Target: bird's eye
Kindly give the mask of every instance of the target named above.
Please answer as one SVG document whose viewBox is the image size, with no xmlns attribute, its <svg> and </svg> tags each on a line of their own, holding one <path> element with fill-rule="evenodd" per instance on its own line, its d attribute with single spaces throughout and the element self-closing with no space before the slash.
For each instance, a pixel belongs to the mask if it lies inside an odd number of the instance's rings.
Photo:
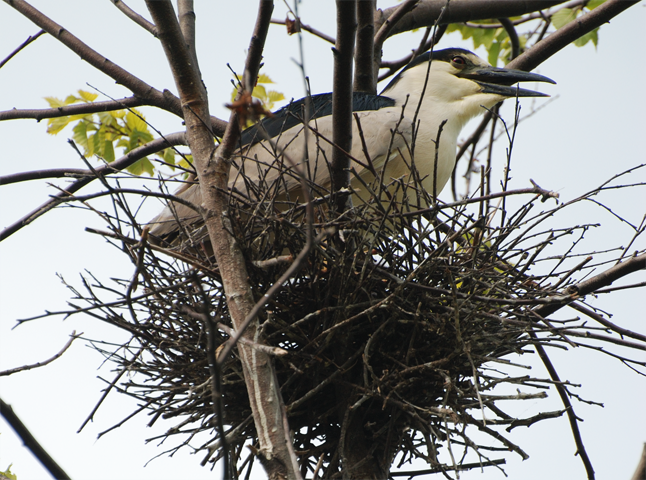
<svg viewBox="0 0 646 480">
<path fill-rule="evenodd" d="M 453 64 L 459 68 L 465 65 L 466 65 L 466 60 L 461 56 L 454 56 L 451 60 Z"/>
</svg>

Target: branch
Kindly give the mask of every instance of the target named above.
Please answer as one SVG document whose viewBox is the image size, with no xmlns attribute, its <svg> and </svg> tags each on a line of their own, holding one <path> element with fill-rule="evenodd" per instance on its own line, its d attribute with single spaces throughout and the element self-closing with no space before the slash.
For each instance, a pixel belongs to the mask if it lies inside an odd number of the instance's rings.
<svg viewBox="0 0 646 480">
<path fill-rule="evenodd" d="M 196 33 L 195 24 L 196 16 L 194 10 L 193 0 L 177 0 L 178 11 L 178 15 L 180 27 L 186 45 L 197 66 L 196 40 L 195 37 Z"/>
<path fill-rule="evenodd" d="M 0 121 L 18 119 L 27 119 L 32 118 L 38 121 L 47 118 L 53 118 L 73 115 L 86 114 L 90 114 L 131 108 L 148 105 L 144 99 L 134 96 L 117 100 L 113 100 L 101 102 L 94 102 L 63 106 L 63 107 L 44 109 L 13 109 L 0 112 Z"/>
<path fill-rule="evenodd" d="M 377 82 L 380 82 L 394 74 L 401 68 L 406 65 L 419 55 L 429 50 L 435 45 L 437 45 L 447 29 L 448 25 L 439 25 L 436 30 L 432 26 L 427 27 L 424 37 L 417 49 L 415 51 L 399 60 L 391 61 L 382 61 L 379 66 L 379 68 L 388 68 L 388 71 L 380 75 Z M 432 30 L 435 30 L 434 35 L 429 40 L 428 36 Z"/>
<path fill-rule="evenodd" d="M 603 272 L 589 279 L 575 285 L 568 286 L 566 292 L 575 296 L 572 300 L 585 296 L 611 284 L 616 280 L 637 271 L 646 269 L 646 254 L 641 254 L 618 264 Z M 533 310 L 542 317 L 546 317 L 572 302 L 568 302 L 561 305 L 543 305 Z"/>
<path fill-rule="evenodd" d="M 0 69 L 10 60 L 16 55 L 23 49 L 38 38 L 46 32 L 42 29 L 34 35 L 29 37 L 20 45 L 13 51 L 4 59 L 0 63 Z"/>
<path fill-rule="evenodd" d="M 300 23 L 300 28 L 334 45 L 336 43 L 335 39 L 324 33 L 308 25 Z M 272 19 L 271 22 L 273 24 L 282 25 L 286 25 L 286 21 L 278 19 Z M 300 21 L 300 17 L 298 20 Z"/>
<path fill-rule="evenodd" d="M 42 362 L 38 362 L 30 365 L 26 365 L 3 371 L 0 371 L 0 376 L 8 376 L 19 372 L 41 367 L 46 365 L 61 357 L 64 353 L 71 345 L 72 343 L 78 336 L 74 330 L 70 336 L 70 338 L 60 351 L 52 357 Z"/>
<path fill-rule="evenodd" d="M 506 17 L 514 17 L 545 9 L 564 2 L 560 0 L 529 0 L 525 1 L 491 0 L 484 2 L 480 0 L 466 0 L 451 2 L 447 5 L 446 0 L 426 0 L 418 3 L 414 10 L 405 14 L 399 22 L 388 32 L 388 37 L 408 31 L 434 25 L 443 7 L 447 6 L 440 24 L 460 23 L 470 21 Z M 401 6 L 397 6 L 375 12 L 375 27 L 380 28 Z"/>
<path fill-rule="evenodd" d="M 53 459 L 38 442 L 27 428 L 15 413 L 10 405 L 6 403 L 0 398 L 0 412 L 7 422 L 21 439 L 23 443 L 36 457 L 50 474 L 55 478 L 61 480 L 69 480 L 70 478 L 67 474 Z"/>
<path fill-rule="evenodd" d="M 583 462 L 589 479 L 594 479 L 594 470 L 583 444 L 580 432 L 578 428 L 577 418 L 568 397 L 567 389 L 563 385 L 554 367 L 542 346 L 536 341 L 535 348 L 549 373 L 551 379 L 555 382 L 555 386 L 566 409 L 570 425 L 577 448 L 577 453 Z M 619 264 L 598 275 L 576 285 L 568 287 L 567 291 L 582 296 L 591 293 L 600 288 L 609 285 L 617 279 L 641 269 L 646 269 L 646 254 L 642 254 Z M 546 317 L 568 304 L 560 305 L 543 305 L 534 309 L 537 314 Z M 535 333 L 530 332 L 531 338 L 537 339 Z"/>
<path fill-rule="evenodd" d="M 53 178 L 79 178 L 83 177 L 94 176 L 94 173 L 85 169 L 61 168 L 55 169 L 47 169 L 24 172 L 2 176 L 0 176 L 0 186 L 23 182 L 26 181 Z"/>
<path fill-rule="evenodd" d="M 333 149 L 331 164 L 331 189 L 333 194 L 344 188 L 348 187 L 350 183 L 350 158 L 339 149 L 350 153 L 352 146 L 353 99 L 352 84 L 352 74 L 355 34 L 357 26 L 356 15 L 357 4 L 356 0 L 336 0 L 337 41 L 333 50 L 334 58 L 333 93 L 332 102 L 333 142 L 338 148 Z M 348 201 L 348 195 L 341 198 L 337 197 L 334 200 L 335 207 L 338 212 L 344 211 Z"/>
<path fill-rule="evenodd" d="M 143 100 L 145 104 L 158 107 L 182 117 L 182 109 L 179 99 L 167 90 L 162 93 L 98 53 L 64 28 L 23 0 L 3 0 L 35 24 L 58 40 L 91 65 L 112 78 L 118 83 L 131 90 L 135 95 Z M 227 123 L 214 117 L 210 119 L 213 130 L 218 134 L 223 133 Z"/>
<path fill-rule="evenodd" d="M 509 63 L 506 68 L 530 71 L 575 40 L 606 23 L 625 10 L 639 2 L 639 0 L 609 0 L 587 14 L 583 15 L 561 28 Z"/>
<path fill-rule="evenodd" d="M 113 4 L 129 18 L 149 32 L 156 38 L 158 36 L 156 26 L 150 22 L 126 5 L 123 1 L 119 0 L 111 0 Z"/>
<path fill-rule="evenodd" d="M 549 373 L 550 377 L 554 384 L 565 408 L 577 449 L 576 454 L 580 456 L 586 470 L 588 479 L 594 480 L 594 470 L 590 460 L 585 449 L 577 422 L 578 420 L 568 396 L 567 390 L 560 378 L 543 347 L 538 341 L 534 345 L 538 354 Z M 529 332 L 530 336 L 536 341 L 538 336 L 533 332 Z"/>
<path fill-rule="evenodd" d="M 375 52 L 374 43 L 374 20 L 375 4 L 374 0 L 362 0 L 357 3 L 357 21 L 358 23 L 356 41 L 354 91 L 376 94 L 376 85 L 375 76 L 376 71 L 374 63 Z"/>
<path fill-rule="evenodd" d="M 513 24 L 510 19 L 506 18 L 500 18 L 499 20 L 501 24 L 506 31 L 509 37 L 512 46 L 511 59 L 515 59 L 520 53 L 520 43 L 518 35 Z"/>
<path fill-rule="evenodd" d="M 413 10 L 419 2 L 419 0 L 405 0 L 403 3 L 396 7 L 392 7 L 394 9 L 390 15 L 379 25 L 379 29 L 375 37 L 374 41 L 376 48 L 382 49 L 381 48 L 384 42 L 390 35 L 390 34 L 396 25 L 405 15 Z M 375 25 L 378 25 L 375 20 Z"/>
<path fill-rule="evenodd" d="M 219 148 L 215 149 L 210 124 L 205 122 L 209 117 L 207 94 L 200 77 L 198 67 L 186 45 L 170 1 L 147 0 L 147 6 L 154 21 L 180 96 L 187 130 L 187 136 L 198 175 L 204 212 L 203 216 L 217 263 L 220 271 L 228 308 L 234 327 L 237 332 L 255 303 L 246 269 L 246 262 L 239 245 L 231 234 L 227 190 L 231 156 L 235 150 L 239 131 L 237 113 L 233 111 Z M 258 455 L 270 478 L 300 479 L 300 475 L 289 432 L 283 420 L 283 404 L 272 361 L 268 355 L 239 343 L 238 350 L 260 447 Z M 243 86 L 249 92 L 255 85 L 273 9 L 272 1 L 260 1 L 256 23 L 251 39 L 244 71 Z M 256 317 L 244 334 L 253 340 L 260 326 Z"/>
<path fill-rule="evenodd" d="M 179 132 L 155 140 L 133 150 L 119 159 L 111 163 L 95 169 L 96 173 L 100 175 L 108 174 L 123 170 L 145 157 L 169 147 L 177 145 L 186 145 L 186 141 L 184 132 Z M 0 242 L 7 238 L 25 226 L 29 224 L 56 206 L 67 197 L 76 192 L 93 181 L 97 178 L 91 170 L 86 170 L 87 176 L 66 187 L 64 192 L 59 193 L 36 209 L 25 216 L 13 224 L 5 228 L 0 234 Z"/>
</svg>

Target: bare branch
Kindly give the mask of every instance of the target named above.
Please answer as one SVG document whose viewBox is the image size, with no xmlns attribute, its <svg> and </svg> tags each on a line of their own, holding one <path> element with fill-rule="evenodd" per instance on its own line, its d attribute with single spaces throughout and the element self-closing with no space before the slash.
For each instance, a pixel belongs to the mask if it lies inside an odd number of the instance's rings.
<svg viewBox="0 0 646 480">
<path fill-rule="evenodd" d="M 48 364 L 61 357 L 64 353 L 71 345 L 74 340 L 80 336 L 76 334 L 75 330 L 70 336 L 70 338 L 59 352 L 52 357 L 42 362 L 38 362 L 34 364 L 26 365 L 3 371 L 0 371 L 0 376 L 7 376 L 22 371 L 24 371 L 44 366 Z"/>
<path fill-rule="evenodd" d="M 375 2 L 372 0 L 362 0 L 357 3 L 357 22 L 358 22 L 356 43 L 355 60 L 355 68 L 354 91 L 375 94 L 377 83 L 375 80 L 376 72 L 374 57 L 375 57 L 374 38 L 374 22 Z"/>
<path fill-rule="evenodd" d="M 193 0 L 180 0 L 177 2 L 178 8 L 178 15 L 180 27 L 187 47 L 197 64 L 196 41 L 195 37 L 196 33 L 195 23 L 196 17 L 194 10 Z"/>
<path fill-rule="evenodd" d="M 334 45 L 336 43 L 335 39 L 324 33 L 306 24 L 300 23 L 301 29 L 306 31 Z M 281 25 L 286 25 L 286 21 L 278 19 L 272 19 L 271 22 L 272 24 Z"/>
<path fill-rule="evenodd" d="M 42 29 L 34 35 L 30 36 L 4 59 L 0 63 L 0 69 L 10 60 L 16 55 L 23 49 L 38 38 L 46 32 Z"/>
<path fill-rule="evenodd" d="M 512 48 L 511 59 L 516 58 L 520 53 L 520 44 L 518 35 L 516 31 L 513 23 L 507 18 L 500 18 L 499 20 L 501 24 L 506 31 L 509 37 Z"/>
<path fill-rule="evenodd" d="M 646 254 L 641 254 L 618 264 L 603 272 L 587 280 L 577 284 L 569 286 L 565 292 L 581 297 L 590 294 L 601 288 L 608 286 L 618 279 L 640 270 L 646 269 Z M 543 305 L 534 310 L 539 316 L 547 317 L 566 305 Z"/>
<path fill-rule="evenodd" d="M 435 31 L 434 35 L 429 40 L 428 36 L 435 27 L 427 27 L 424 37 L 415 51 L 399 60 L 393 61 L 382 61 L 379 68 L 388 68 L 388 71 L 379 76 L 378 81 L 380 82 L 394 74 L 401 68 L 406 65 L 419 55 L 429 50 L 438 43 L 446 31 L 448 25 L 439 25 Z"/>
<path fill-rule="evenodd" d="M 392 13 L 382 22 L 380 24 L 375 21 L 375 25 L 380 28 L 375 36 L 374 43 L 377 49 L 381 49 L 384 42 L 390 35 L 397 24 L 405 15 L 413 10 L 419 2 L 419 0 L 406 0 L 397 7 L 392 7 L 393 9 Z"/>
<path fill-rule="evenodd" d="M 46 169 L 19 173 L 0 176 L 0 186 L 26 181 L 53 178 L 76 178 L 90 176 L 95 176 L 91 171 L 84 169 L 62 168 L 56 169 Z"/>
<path fill-rule="evenodd" d="M 609 0 L 586 14 L 569 23 L 538 43 L 532 48 L 521 55 L 507 65 L 508 68 L 530 71 L 575 40 L 607 22 L 625 10 L 639 2 L 639 0 Z"/>
<path fill-rule="evenodd" d="M 105 175 L 125 169 L 145 157 L 175 145 L 186 145 L 186 141 L 184 132 L 179 132 L 155 140 L 133 150 L 119 159 L 111 163 L 95 169 L 98 174 Z M 4 229 L 0 234 L 0 241 L 4 240 L 25 226 L 29 224 L 60 203 L 61 200 L 76 192 L 98 178 L 88 169 L 88 176 L 81 179 L 66 187 L 64 192 L 57 194 L 51 199 L 16 222 Z"/>
<path fill-rule="evenodd" d="M 593 468 L 590 459 L 584 446 L 580 431 L 578 427 L 578 420 L 573 407 L 569 399 L 567 390 L 560 378 L 550 359 L 545 351 L 544 347 L 537 342 L 535 346 L 537 352 L 552 379 L 566 411 L 577 449 L 577 454 L 581 459 L 586 470 L 588 479 L 593 480 L 595 477 Z M 534 332 L 530 332 L 530 336 L 535 340 L 538 338 Z"/>
<path fill-rule="evenodd" d="M 15 413 L 10 405 L 6 403 L 0 397 L 0 412 L 7 422 L 21 439 L 23 443 L 36 457 L 50 474 L 54 478 L 64 480 L 69 480 L 70 478 L 67 474 L 55 461 L 39 443 Z"/>
<path fill-rule="evenodd" d="M 333 50 L 334 58 L 333 93 L 332 101 L 333 133 L 333 143 L 340 148 L 333 149 L 331 164 L 331 182 L 333 194 L 344 188 L 348 187 L 350 183 L 350 159 L 340 149 L 349 152 L 352 147 L 352 125 L 353 121 L 352 110 L 353 101 L 352 82 L 352 76 L 355 34 L 357 26 L 356 17 L 357 0 L 336 0 L 337 42 Z M 347 195 L 340 198 L 336 198 L 334 202 L 336 210 L 340 212 L 344 211 L 349 197 Z"/>
<path fill-rule="evenodd" d="M 16 119 L 25 119 L 32 118 L 38 121 L 47 118 L 54 118 L 73 115 L 86 114 L 90 114 L 132 108 L 147 105 L 146 101 L 138 97 L 134 96 L 115 100 L 67 105 L 62 107 L 45 109 L 13 109 L 0 112 L 0 121 Z"/>
<path fill-rule="evenodd" d="M 233 112 L 219 148 L 215 150 L 209 125 L 204 121 L 209 119 L 207 95 L 199 75 L 198 67 L 186 46 L 170 1 L 147 0 L 147 5 L 159 32 L 159 37 L 169 62 L 182 102 L 187 129 L 187 135 L 196 167 L 205 211 L 204 219 L 221 275 L 229 312 L 236 330 L 242 334 L 241 325 L 253 308 L 254 303 L 244 258 L 236 241 L 231 235 L 230 221 L 227 214 L 228 206 L 227 190 L 230 161 L 239 133 L 237 114 Z M 260 444 L 258 454 L 270 478 L 286 478 L 292 480 L 300 478 L 298 465 L 294 455 L 290 437 L 283 421 L 283 407 L 271 360 L 266 354 L 240 344 L 238 346 L 250 403 Z M 243 86 L 248 91 L 252 90 L 256 80 L 273 8 L 272 1 L 260 1 L 256 25 L 251 40 L 244 71 Z M 256 318 L 244 334 L 253 340 L 259 325 Z"/>
<path fill-rule="evenodd" d="M 121 0 L 111 0 L 113 4 L 129 18 L 149 32 L 155 37 L 157 37 L 157 30 L 155 26 L 150 22 L 129 7 Z"/>
</svg>

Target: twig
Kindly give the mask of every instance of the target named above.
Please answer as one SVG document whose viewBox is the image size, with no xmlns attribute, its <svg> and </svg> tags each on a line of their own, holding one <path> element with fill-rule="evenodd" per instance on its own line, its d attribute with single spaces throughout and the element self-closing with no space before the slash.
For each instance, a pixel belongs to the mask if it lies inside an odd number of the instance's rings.
<svg viewBox="0 0 646 480">
<path fill-rule="evenodd" d="M 67 349 L 71 346 L 72 342 L 82 334 L 77 335 L 75 331 L 73 331 L 70 338 L 60 351 L 52 357 L 42 362 L 38 362 L 30 365 L 26 365 L 3 371 L 0 371 L 0 376 L 7 376 L 22 371 L 24 371 L 44 366 L 48 364 L 61 357 Z"/>
<path fill-rule="evenodd" d="M 29 37 L 20 45 L 13 51 L 4 59 L 0 63 L 0 69 L 10 60 L 16 55 L 23 49 L 42 35 L 47 32 L 41 29 L 40 31 L 33 35 Z"/>
<path fill-rule="evenodd" d="M 131 96 L 120 99 L 100 102 L 93 102 L 61 106 L 61 107 L 45 109 L 13 109 L 0 112 L 0 121 L 16 119 L 23 119 L 32 118 L 38 121 L 48 118 L 56 118 L 66 116 L 88 114 L 118 110 L 143 106 L 148 104 L 144 99 L 136 96 Z"/>
<path fill-rule="evenodd" d="M 334 45 L 336 43 L 335 39 L 328 35 L 306 24 L 300 23 L 300 27 L 304 30 Z M 271 22 L 273 24 L 282 25 L 286 25 L 286 22 L 284 20 L 276 19 L 272 19 Z"/>
<path fill-rule="evenodd" d="M 145 19 L 144 17 L 137 13 L 129 7 L 121 0 L 111 0 L 114 5 L 123 13 L 129 18 L 157 38 L 158 34 L 157 29 L 154 24 Z"/>
</svg>

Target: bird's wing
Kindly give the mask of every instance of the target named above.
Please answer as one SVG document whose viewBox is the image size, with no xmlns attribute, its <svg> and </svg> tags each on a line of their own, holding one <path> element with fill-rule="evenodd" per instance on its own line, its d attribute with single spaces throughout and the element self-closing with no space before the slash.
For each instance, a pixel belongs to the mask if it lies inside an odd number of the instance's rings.
<svg viewBox="0 0 646 480">
<path fill-rule="evenodd" d="M 299 171 L 303 173 L 315 196 L 322 196 L 329 192 L 330 180 L 330 164 L 333 150 L 332 139 L 332 116 L 328 115 L 310 120 L 308 129 L 301 123 L 290 125 L 283 119 L 283 127 L 292 127 L 268 140 L 258 141 L 259 137 L 270 137 L 274 132 L 270 129 L 276 127 L 276 120 L 264 131 L 255 131 L 253 141 L 247 136 L 248 145 L 243 147 L 235 156 L 229 184 L 233 193 L 255 201 L 266 200 L 267 192 L 279 192 L 278 200 L 302 201 Z M 408 173 L 407 163 L 397 159 L 400 152 L 407 152 L 412 140 L 412 122 L 403 116 L 401 107 L 389 106 L 378 110 L 366 110 L 357 112 L 358 121 L 353 122 L 353 136 L 351 169 L 367 183 L 372 182 L 385 166 L 384 182 Z M 199 214 L 194 210 L 175 202 L 171 208 L 167 207 L 151 223 L 151 234 L 162 237 L 178 230 L 177 219 L 184 223 L 191 223 L 201 220 Z M 196 205 L 202 204 L 198 185 L 193 185 L 176 195 Z M 366 193 L 360 182 L 354 181 L 353 187 L 362 193 Z"/>
</svg>

